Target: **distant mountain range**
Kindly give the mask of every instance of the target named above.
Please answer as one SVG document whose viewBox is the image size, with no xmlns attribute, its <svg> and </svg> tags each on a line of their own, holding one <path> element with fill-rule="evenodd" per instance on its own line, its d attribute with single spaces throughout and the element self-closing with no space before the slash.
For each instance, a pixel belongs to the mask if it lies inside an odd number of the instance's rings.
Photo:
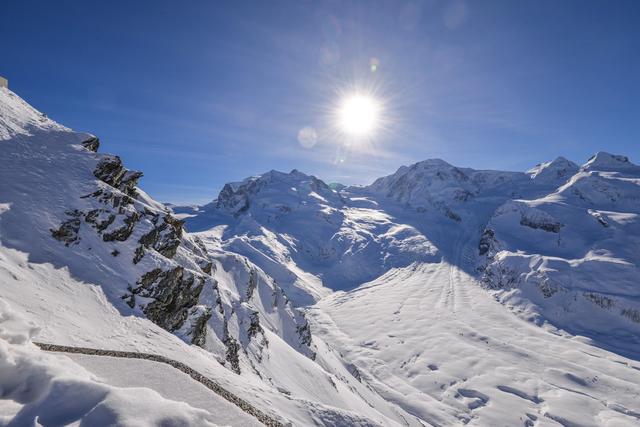
<svg viewBox="0 0 640 427">
<path fill-rule="evenodd" d="M 281 425 L 513 425 L 540 426 L 639 425 L 640 413 L 640 168 L 626 157 L 599 152 L 581 166 L 561 157 L 520 173 L 459 168 L 437 158 L 405 166 L 367 186 L 349 187 L 331 184 L 296 170 L 288 173 L 273 171 L 225 185 L 216 199 L 203 206 L 178 206 L 156 202 L 137 185 L 142 173 L 127 169 L 119 156 L 98 153 L 101 144 L 96 136 L 72 131 L 39 113 L 7 88 L 0 88 L 0 302 L 0 350 L 5 355 L 0 367 L 1 422 L 32 423 L 39 419 L 64 419 L 70 422 L 134 424 L 131 407 L 150 424 L 175 421 L 193 425 L 235 423 L 192 396 L 204 392 L 187 376 L 177 392 L 160 383 L 140 383 L 156 369 L 151 361 L 124 379 L 125 362 L 113 357 L 99 368 L 92 356 L 69 358 L 44 354 L 31 341 L 77 347 L 151 353 L 178 360 L 214 380 Z M 56 405 L 57 396 L 70 396 L 86 389 L 83 405 Z M 149 389 L 146 406 L 126 392 L 135 385 Z M 27 379 L 38 378 L 31 393 L 19 391 Z M 95 414 L 94 407 L 106 408 L 110 416 Z M 74 381 L 65 381 L 70 372 L 82 372 Z M 174 404 L 170 413 L 152 409 Z"/>
</svg>

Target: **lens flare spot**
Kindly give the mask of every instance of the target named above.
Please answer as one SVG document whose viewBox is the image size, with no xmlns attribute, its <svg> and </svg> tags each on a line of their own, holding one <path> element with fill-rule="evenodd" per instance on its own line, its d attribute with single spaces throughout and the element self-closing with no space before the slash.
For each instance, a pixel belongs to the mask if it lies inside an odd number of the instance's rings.
<svg viewBox="0 0 640 427">
<path fill-rule="evenodd" d="M 315 129 L 311 127 L 303 127 L 298 133 L 297 139 L 301 146 L 305 148 L 312 148 L 316 144 L 318 139 L 318 135 Z"/>
</svg>

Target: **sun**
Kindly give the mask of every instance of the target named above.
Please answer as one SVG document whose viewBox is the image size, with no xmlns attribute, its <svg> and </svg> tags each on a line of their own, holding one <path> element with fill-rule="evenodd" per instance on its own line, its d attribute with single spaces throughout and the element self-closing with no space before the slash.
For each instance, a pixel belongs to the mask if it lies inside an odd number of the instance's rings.
<svg viewBox="0 0 640 427">
<path fill-rule="evenodd" d="M 369 136 L 375 131 L 378 126 L 380 109 L 379 104 L 373 97 L 362 94 L 352 94 L 343 98 L 338 109 L 338 115 L 339 125 L 342 131 L 351 136 L 360 137 Z"/>
</svg>

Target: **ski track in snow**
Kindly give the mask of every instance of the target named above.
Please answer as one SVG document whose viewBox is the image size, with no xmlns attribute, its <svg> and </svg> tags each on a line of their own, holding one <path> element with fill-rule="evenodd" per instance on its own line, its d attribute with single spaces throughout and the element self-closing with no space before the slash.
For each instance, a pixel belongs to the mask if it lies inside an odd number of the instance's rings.
<svg viewBox="0 0 640 427">
<path fill-rule="evenodd" d="M 314 332 L 340 350 L 377 391 L 409 412 L 435 425 L 467 424 L 474 425 L 562 425 L 567 426 L 640 425 L 640 364 L 533 325 L 508 312 L 470 276 L 457 266 L 462 258 L 468 236 L 461 232 L 455 243 L 456 260 L 452 263 L 444 260 L 438 264 L 418 264 L 395 271 L 364 285 L 355 292 L 335 294 L 322 300 L 310 310 Z"/>
</svg>

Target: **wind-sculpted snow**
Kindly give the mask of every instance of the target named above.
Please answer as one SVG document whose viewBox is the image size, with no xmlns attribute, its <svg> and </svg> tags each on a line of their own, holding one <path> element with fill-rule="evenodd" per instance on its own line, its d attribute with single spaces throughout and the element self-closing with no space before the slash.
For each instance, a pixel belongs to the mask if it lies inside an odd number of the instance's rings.
<svg viewBox="0 0 640 427">
<path fill-rule="evenodd" d="M 337 293 L 323 300 L 310 309 L 313 331 L 338 349 L 356 368 L 360 377 L 384 397 L 431 425 L 520 426 L 636 426 L 640 421 L 640 363 L 589 345 L 585 340 L 538 327 L 513 315 L 497 302 L 469 275 L 455 264 L 462 264 L 469 235 L 451 235 L 460 251 L 460 258 L 454 262 L 422 264 L 391 270 L 377 279 L 347 293 Z"/>
<path fill-rule="evenodd" d="M 31 340 L 38 328 L 29 324 L 12 310 L 4 300 L 0 301 L 0 424 L 11 426 L 36 425 L 69 425 L 75 423 L 86 425 L 146 425 L 150 426 L 183 425 L 216 426 L 215 417 L 206 411 L 194 408 L 186 403 L 167 400 L 151 389 L 145 388 L 118 388 L 100 382 L 80 366 L 66 357 L 58 357 L 46 354 L 32 344 Z"/>
</svg>

